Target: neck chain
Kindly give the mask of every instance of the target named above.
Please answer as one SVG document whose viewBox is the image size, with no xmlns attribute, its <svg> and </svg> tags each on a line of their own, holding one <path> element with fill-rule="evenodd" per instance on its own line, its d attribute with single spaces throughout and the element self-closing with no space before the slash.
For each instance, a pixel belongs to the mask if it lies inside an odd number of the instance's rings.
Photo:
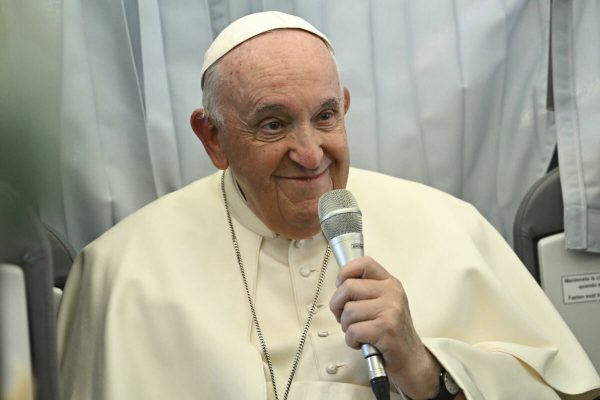
<svg viewBox="0 0 600 400">
<path fill-rule="evenodd" d="M 274 392 L 276 400 L 279 400 L 274 374 L 274 370 L 264 337 L 258 321 L 257 314 L 252 299 L 247 281 L 240 250 L 231 217 L 225 189 L 225 170 L 221 177 L 221 189 L 225 207 L 227 219 L 231 236 L 233 246 L 243 282 L 251 313 L 254 325 L 264 357 L 267 363 Z M 323 261 L 313 299 L 306 322 L 304 326 L 294 358 L 283 399 L 287 400 L 292 381 L 296 372 L 306 339 L 311 323 L 317 308 L 317 304 L 322 287 L 331 251 L 328 245 Z"/>
</svg>

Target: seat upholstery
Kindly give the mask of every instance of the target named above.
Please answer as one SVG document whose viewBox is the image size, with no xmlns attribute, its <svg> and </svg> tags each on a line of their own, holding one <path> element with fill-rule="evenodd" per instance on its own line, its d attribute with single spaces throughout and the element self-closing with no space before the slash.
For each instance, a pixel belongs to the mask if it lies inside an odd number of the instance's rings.
<svg viewBox="0 0 600 400">
<path fill-rule="evenodd" d="M 585 349 L 595 367 L 600 370 L 600 337 L 597 333 L 598 315 L 600 315 L 600 285 L 595 281 L 600 281 L 600 255 L 566 249 L 564 235 L 564 215 L 559 170 L 556 168 L 537 181 L 525 196 L 517 213 L 514 226 L 514 250 L 524 263 Z M 581 286 L 578 282 L 585 283 Z"/>
<path fill-rule="evenodd" d="M 0 182 L 0 264 L 15 266 L 21 269 L 25 287 L 27 316 L 32 372 L 35 383 L 35 399 L 53 400 L 59 398 L 55 314 L 53 288 L 53 267 L 51 247 L 45 229 L 37 217 L 18 194 L 7 185 Z M 13 326 L 0 326 L 0 334 L 4 337 L 23 334 L 21 330 L 15 330 Z M 0 350 L 0 357 L 5 357 L 7 352 Z"/>
<path fill-rule="evenodd" d="M 56 230 L 47 224 L 43 223 L 44 230 L 49 242 L 51 249 L 53 265 L 54 287 L 63 290 L 69 271 L 74 261 L 76 254 L 75 250 L 65 238 Z"/>
<path fill-rule="evenodd" d="M 521 203 L 516 215 L 513 232 L 514 250 L 536 280 L 540 282 L 539 264 L 537 248 L 537 243 L 541 238 L 564 231 L 564 220 L 563 203 L 560 180 L 559 169 L 555 168 L 537 181 L 527 193 Z"/>
</svg>

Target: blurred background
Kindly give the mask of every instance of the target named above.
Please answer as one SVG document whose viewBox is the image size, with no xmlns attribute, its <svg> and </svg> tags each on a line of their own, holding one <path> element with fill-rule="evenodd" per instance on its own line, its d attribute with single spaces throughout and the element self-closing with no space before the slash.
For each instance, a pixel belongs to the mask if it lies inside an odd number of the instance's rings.
<svg viewBox="0 0 600 400">
<path fill-rule="evenodd" d="M 0 178 L 18 190 L 46 223 L 64 235 L 77 251 L 140 206 L 215 171 L 188 124 L 190 112 L 201 105 L 200 71 L 204 51 L 219 32 L 234 19 L 256 11 L 277 10 L 301 16 L 325 33 L 334 44 L 344 83 L 351 91 L 352 103 L 347 119 L 352 165 L 426 183 L 474 204 L 511 243 L 516 210 L 530 186 L 559 162 L 565 208 L 565 225 L 568 247 L 600 252 L 600 1 L 538 0 L 456 0 L 452 1 L 364 0 L 222 0 L 34 0 L 26 1 L 0 0 Z"/>
</svg>

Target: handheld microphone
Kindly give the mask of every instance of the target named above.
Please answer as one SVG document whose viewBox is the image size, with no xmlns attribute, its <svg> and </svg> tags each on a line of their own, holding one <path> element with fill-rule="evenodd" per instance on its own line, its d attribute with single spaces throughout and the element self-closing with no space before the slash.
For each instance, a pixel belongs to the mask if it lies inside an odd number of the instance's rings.
<svg viewBox="0 0 600 400">
<path fill-rule="evenodd" d="M 321 228 L 332 249 L 339 266 L 342 267 L 352 260 L 364 255 L 362 228 L 362 214 L 354 197 L 350 191 L 343 189 L 336 189 L 322 195 L 319 200 L 318 211 Z M 378 349 L 369 344 L 361 344 L 361 350 L 367 362 L 371 386 L 378 400 L 389 399 L 389 382 L 384 367 L 383 358 Z"/>
</svg>

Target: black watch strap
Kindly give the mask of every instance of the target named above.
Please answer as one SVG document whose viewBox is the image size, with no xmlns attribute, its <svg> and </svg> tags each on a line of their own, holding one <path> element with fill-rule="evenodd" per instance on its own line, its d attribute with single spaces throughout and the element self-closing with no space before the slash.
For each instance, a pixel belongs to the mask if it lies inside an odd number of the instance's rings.
<svg viewBox="0 0 600 400">
<path fill-rule="evenodd" d="M 436 397 L 430 400 L 453 400 L 460 391 L 460 387 L 456 384 L 448 372 L 442 367 L 439 376 L 439 391 Z"/>
</svg>

